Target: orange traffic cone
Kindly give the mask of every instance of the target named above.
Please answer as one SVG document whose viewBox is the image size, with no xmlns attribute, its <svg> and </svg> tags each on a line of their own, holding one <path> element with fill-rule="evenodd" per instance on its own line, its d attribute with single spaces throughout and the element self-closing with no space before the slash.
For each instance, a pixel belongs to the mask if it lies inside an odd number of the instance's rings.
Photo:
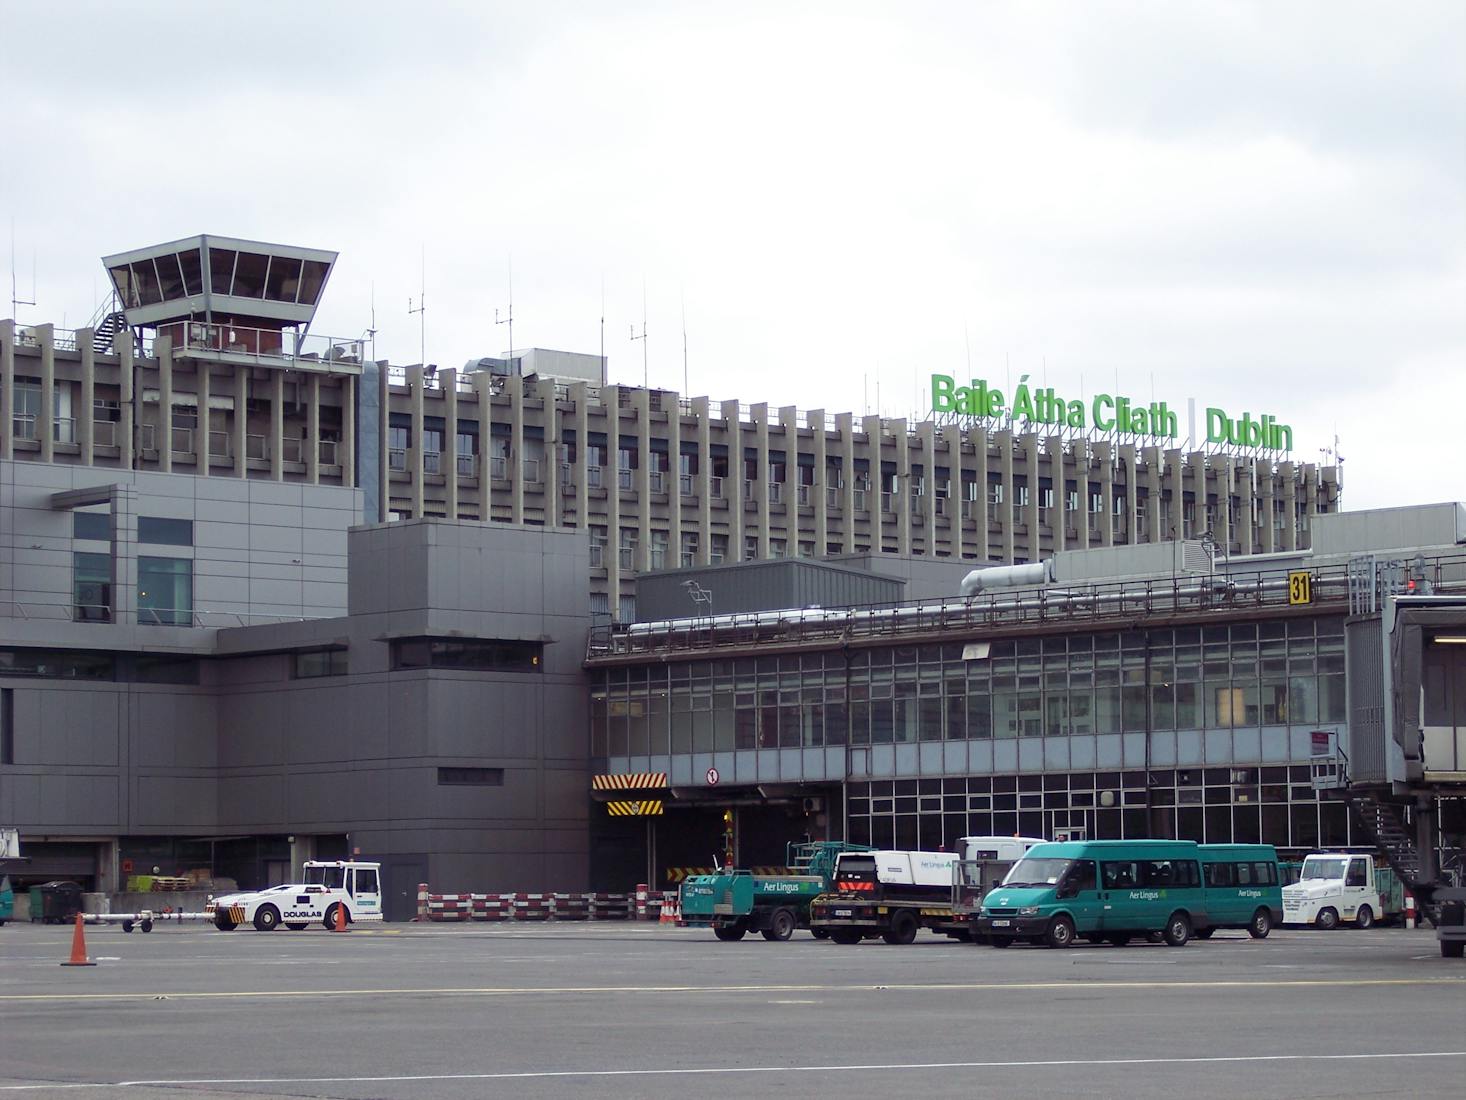
<svg viewBox="0 0 1466 1100">
<path fill-rule="evenodd" d="M 344 933 L 348 931 L 345 905 L 338 903 L 335 908 L 336 915 L 335 920 L 335 926 L 332 930 L 333 932 Z"/>
<path fill-rule="evenodd" d="M 59 965 L 66 966 L 96 966 L 95 962 L 90 961 L 87 956 L 83 928 L 83 915 L 77 912 L 70 959 Z"/>
</svg>

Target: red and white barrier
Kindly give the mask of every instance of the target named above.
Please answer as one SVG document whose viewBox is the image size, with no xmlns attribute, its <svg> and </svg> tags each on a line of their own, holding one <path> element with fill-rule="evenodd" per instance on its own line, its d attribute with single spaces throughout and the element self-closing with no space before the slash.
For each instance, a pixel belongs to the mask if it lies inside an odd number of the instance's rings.
<svg viewBox="0 0 1466 1100">
<path fill-rule="evenodd" d="M 516 921 L 538 922 L 543 921 L 630 920 L 635 912 L 633 899 L 625 894 L 593 893 L 431 894 L 424 888 L 419 891 L 419 919 L 435 922 L 481 921 L 485 922 Z M 650 920 L 658 920 L 668 898 L 675 904 L 676 894 L 670 893 L 646 896 L 642 908 Z"/>
</svg>

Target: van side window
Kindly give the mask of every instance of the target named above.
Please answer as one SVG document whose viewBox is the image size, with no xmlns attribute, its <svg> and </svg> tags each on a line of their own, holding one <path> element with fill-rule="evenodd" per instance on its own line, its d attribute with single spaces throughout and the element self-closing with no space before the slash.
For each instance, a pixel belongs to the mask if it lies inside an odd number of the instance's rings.
<svg viewBox="0 0 1466 1100">
<path fill-rule="evenodd" d="M 1253 883 L 1263 885 L 1277 885 L 1277 865 L 1269 862 L 1259 862 L 1253 864 Z"/>
<path fill-rule="evenodd" d="M 1365 863 L 1363 859 L 1352 859 L 1350 862 L 1345 885 L 1351 887 L 1361 887 L 1366 885 L 1367 881 Z"/>
<path fill-rule="evenodd" d="M 1254 865 L 1250 863 L 1239 863 L 1235 865 L 1237 884 L 1241 886 L 1253 885 L 1255 880 L 1253 875 Z"/>
<path fill-rule="evenodd" d="M 1094 860 L 1075 860 L 1066 875 L 1066 882 L 1075 892 L 1096 890 L 1096 866 Z"/>
<path fill-rule="evenodd" d="M 1133 887 L 1136 883 L 1135 863 L 1131 862 L 1106 862 L 1101 865 L 1101 876 L 1104 889 L 1121 889 Z"/>
<path fill-rule="evenodd" d="M 1205 866 L 1206 884 L 1211 887 L 1225 888 L 1235 885 L 1234 869 L 1235 865 L 1227 863 L 1213 863 Z"/>
<path fill-rule="evenodd" d="M 356 885 L 354 895 L 378 893 L 377 871 L 373 869 L 358 869 L 355 875 Z"/>
</svg>

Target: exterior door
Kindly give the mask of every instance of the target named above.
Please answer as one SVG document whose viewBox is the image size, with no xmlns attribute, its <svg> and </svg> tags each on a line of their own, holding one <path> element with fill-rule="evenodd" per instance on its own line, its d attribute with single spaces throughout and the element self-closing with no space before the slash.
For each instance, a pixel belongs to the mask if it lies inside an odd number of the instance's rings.
<svg viewBox="0 0 1466 1100">
<path fill-rule="evenodd" d="M 1356 856 L 1350 858 L 1346 871 L 1344 887 L 1342 891 L 1340 916 L 1345 919 L 1353 919 L 1360 905 L 1368 901 L 1372 908 L 1378 907 L 1378 902 L 1369 896 L 1369 857 Z"/>
<path fill-rule="evenodd" d="M 384 860 L 381 867 L 381 891 L 384 919 L 388 921 L 410 921 L 417 915 L 417 892 L 419 884 L 427 881 L 428 863 L 425 854 Z"/>
<path fill-rule="evenodd" d="M 1096 862 L 1091 859 L 1075 860 L 1065 877 L 1065 892 L 1073 891 L 1072 895 L 1063 899 L 1074 915 L 1076 930 L 1082 935 L 1100 932 L 1103 928 L 1104 906 L 1098 887 Z"/>
</svg>

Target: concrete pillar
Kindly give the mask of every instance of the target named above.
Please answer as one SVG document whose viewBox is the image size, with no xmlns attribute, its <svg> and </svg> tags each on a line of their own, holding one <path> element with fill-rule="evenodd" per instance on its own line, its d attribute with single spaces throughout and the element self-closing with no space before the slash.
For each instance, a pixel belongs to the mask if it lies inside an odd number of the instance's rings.
<svg viewBox="0 0 1466 1100">
<path fill-rule="evenodd" d="M 409 394 L 411 424 L 406 466 L 410 480 L 411 514 L 414 519 L 423 516 L 425 467 L 423 458 L 425 382 L 425 371 L 421 364 L 407 366 L 406 372 Z"/>
<path fill-rule="evenodd" d="M 1091 541 L 1090 458 L 1088 440 L 1081 438 L 1072 441 L 1073 462 L 1077 509 L 1072 518 L 1077 536 L 1077 545 L 1079 549 L 1089 549 Z"/>
<path fill-rule="evenodd" d="M 481 521 L 488 522 L 493 519 L 493 485 L 491 455 L 492 449 L 492 402 L 491 389 L 492 377 L 488 371 L 479 371 L 472 374 L 478 410 L 479 438 L 479 452 L 477 462 L 477 474 L 479 498 L 479 512 Z"/>
<path fill-rule="evenodd" d="M 1292 461 L 1278 463 L 1278 475 L 1281 482 L 1283 502 L 1283 541 L 1282 550 L 1291 551 L 1298 549 L 1297 489 L 1296 468 Z"/>
<path fill-rule="evenodd" d="M 699 499 L 698 518 L 699 543 L 698 564 L 711 564 L 712 546 L 712 469 L 710 411 L 708 398 L 703 395 L 693 399 L 693 409 L 700 470 L 694 487 Z"/>
<path fill-rule="evenodd" d="M 667 460 L 668 470 L 666 475 L 668 500 L 668 553 L 670 560 L 666 563 L 669 568 L 681 566 L 682 522 L 681 444 L 681 422 L 680 399 L 677 393 L 663 392 L 661 400 L 663 413 L 666 418 L 666 430 L 668 453 Z"/>
<path fill-rule="evenodd" d="M 1016 554 L 1015 529 L 1018 514 L 1018 501 L 1015 482 L 1013 433 L 1011 429 L 1002 429 L 994 434 L 999 451 L 1000 481 L 1002 488 L 1002 502 L 998 508 L 999 518 L 1003 532 L 1003 556 L 1005 564 L 1014 564 Z"/>
<path fill-rule="evenodd" d="M 135 462 L 135 366 L 134 353 L 129 331 L 125 330 L 114 334 L 114 347 L 119 359 L 119 391 L 120 413 L 118 425 L 119 436 L 118 441 L 120 466 L 125 469 L 132 469 Z"/>
<path fill-rule="evenodd" d="M 867 535 L 871 552 L 879 554 L 883 552 L 884 540 L 882 501 L 883 462 L 884 436 L 883 423 L 878 414 L 862 418 L 862 428 L 866 437 L 865 452 L 867 463 L 868 488 L 865 493 L 867 521 Z"/>
<path fill-rule="evenodd" d="M 1044 441 L 1044 450 L 1055 502 L 1050 511 L 1050 523 L 1053 531 L 1052 540 L 1052 552 L 1057 553 L 1067 548 L 1066 529 L 1071 519 L 1068 507 L 1066 487 L 1066 471 L 1064 459 L 1064 440 L 1058 436 L 1047 436 Z M 1039 539 L 1030 557 L 1033 561 L 1042 560 L 1045 556 Z"/>
<path fill-rule="evenodd" d="M 90 328 L 77 330 L 77 344 L 80 356 L 80 383 L 79 408 L 73 410 L 76 423 L 76 438 L 79 448 L 81 464 L 89 466 L 94 464 L 95 448 L 95 369 L 94 330 Z"/>
<path fill-rule="evenodd" d="M 1040 444 L 1037 433 L 1026 432 L 1020 438 L 1029 489 L 1029 495 L 1025 523 L 1028 533 L 1028 543 L 1025 553 L 1027 560 L 1031 562 L 1042 560 L 1043 555 L 1040 531 L 1039 514 L 1040 497 L 1038 488 L 1041 469 Z"/>
<path fill-rule="evenodd" d="M 636 496 L 637 551 L 633 558 L 633 569 L 640 571 L 650 570 L 651 532 L 651 462 L 649 422 L 650 394 L 646 388 L 632 390 L 631 405 L 634 422 L 636 459 L 637 466 L 631 480 Z"/>
<path fill-rule="evenodd" d="M 307 374 L 307 419 L 305 443 L 306 477 L 309 484 L 319 484 L 319 473 L 321 446 L 320 433 L 320 376 L 314 372 Z"/>
<path fill-rule="evenodd" d="M 1114 446 L 1109 440 L 1093 442 L 1092 447 L 1099 466 L 1099 478 L 1102 512 L 1098 521 L 1098 544 L 1105 547 L 1114 545 L 1114 487 L 1115 461 Z"/>
<path fill-rule="evenodd" d="M 284 442 L 284 377 L 282 371 L 271 371 L 270 430 L 268 445 L 271 479 L 277 481 L 283 481 Z"/>
<path fill-rule="evenodd" d="M 959 560 L 963 559 L 967 551 L 964 527 L 964 513 L 967 509 L 964 479 L 963 449 L 961 428 L 956 423 L 943 426 L 942 435 L 946 449 L 949 478 L 949 488 L 946 506 L 946 525 L 951 556 Z"/>
<path fill-rule="evenodd" d="M 457 446 L 458 424 L 457 401 L 457 387 L 458 373 L 454 368 L 439 372 L 444 425 L 443 432 L 443 453 L 440 457 L 440 465 L 444 478 L 444 515 L 450 519 L 457 519 L 459 514 L 459 499 Z"/>
<path fill-rule="evenodd" d="M 1149 447 L 1142 450 L 1146 469 L 1146 481 L 1149 492 L 1147 515 L 1147 542 L 1159 542 L 1162 536 L 1161 527 L 1162 485 L 1163 461 L 1160 449 L 1155 447 Z"/>
<path fill-rule="evenodd" d="M 910 437 L 906 418 L 890 421 L 894 437 L 897 484 L 892 503 L 896 521 L 897 551 L 903 556 L 912 554 L 912 506 L 911 502 L 912 468 Z"/>
<path fill-rule="evenodd" d="M 757 503 L 757 528 L 758 558 L 763 559 L 770 557 L 770 532 L 771 520 L 770 505 L 768 403 L 758 403 L 751 406 L 754 428 L 756 454 L 755 467 L 755 476 L 752 480 Z"/>
<path fill-rule="evenodd" d="M 607 448 L 602 480 L 607 492 L 607 545 L 608 595 L 612 619 L 620 621 L 620 586 L 621 582 L 620 549 L 621 528 L 620 513 L 620 482 L 618 462 L 620 431 L 620 386 L 610 385 L 602 390 L 605 413 Z"/>
<path fill-rule="evenodd" d="M 589 387 L 584 383 L 574 383 L 569 390 L 575 409 L 576 438 L 577 442 L 575 474 L 574 479 L 576 488 L 578 525 L 588 529 L 591 522 L 588 478 L 589 458 Z"/>
<path fill-rule="evenodd" d="M 341 468 L 342 486 L 353 487 L 356 483 L 355 469 L 356 459 L 356 438 L 355 393 L 357 381 L 356 376 L 346 375 L 340 378 L 341 437 L 338 456 Z"/>
<path fill-rule="evenodd" d="M 510 484 L 511 523 L 522 524 L 524 514 L 524 464 L 525 458 L 524 435 L 524 380 L 519 377 L 510 377 L 506 386 L 510 401 L 511 431 L 509 453 L 506 463 L 506 471 Z"/>
<path fill-rule="evenodd" d="M 32 329 L 40 345 L 40 368 L 41 372 L 40 403 L 36 423 L 37 439 L 39 443 L 41 461 L 48 464 L 54 460 L 55 412 L 54 326 L 49 324 L 35 325 Z"/>
<path fill-rule="evenodd" d="M 114 621 L 119 624 L 130 625 L 137 623 L 137 491 L 132 485 L 116 485 L 110 492 L 110 505 L 112 520 L 111 546 L 113 607 Z"/>
<path fill-rule="evenodd" d="M 542 499 L 543 521 L 546 525 L 557 526 L 562 523 L 560 502 L 561 488 L 560 453 L 560 414 L 557 403 L 555 380 L 543 377 L 538 382 L 538 392 L 542 405 L 542 434 L 544 449 L 544 471 L 542 480 L 543 492 Z"/>
<path fill-rule="evenodd" d="M 13 428 L 15 363 L 14 358 L 15 322 L 11 319 L 0 320 L 0 459 L 9 460 L 13 458 Z"/>
<path fill-rule="evenodd" d="M 1259 518 L 1262 528 L 1260 543 L 1262 554 L 1273 553 L 1278 549 L 1274 511 L 1276 484 L 1271 462 L 1264 459 L 1254 459 L 1258 487 L 1260 499 Z"/>
<path fill-rule="evenodd" d="M 740 419 L 740 409 L 738 401 L 726 401 L 721 403 L 721 413 L 726 425 L 728 460 L 728 473 L 724 485 L 724 494 L 728 501 L 729 539 L 729 562 L 744 561 L 744 471 L 742 425 Z"/>
<path fill-rule="evenodd" d="M 158 456 L 158 468 L 163 472 L 172 472 L 173 390 L 173 356 L 170 335 L 160 334 L 154 339 L 154 352 L 158 365 L 158 385 L 159 395 L 155 444 Z"/>
<path fill-rule="evenodd" d="M 855 495 L 855 462 L 854 421 L 853 414 L 845 412 L 836 415 L 835 420 L 839 441 L 841 460 L 841 479 L 843 483 L 840 490 L 841 528 L 841 541 L 842 551 L 847 554 L 854 554 L 856 525 Z"/>
<path fill-rule="evenodd" d="M 799 452 L 798 411 L 793 405 L 779 408 L 778 419 L 780 428 L 779 439 L 785 458 L 785 480 L 782 499 L 784 522 L 784 534 L 788 556 L 798 556 L 800 540 L 804 531 L 798 493 L 800 474 L 798 468 Z"/>
<path fill-rule="evenodd" d="M 210 439 L 211 413 L 210 407 L 211 395 L 211 367 L 206 361 L 196 361 L 195 375 L 196 409 L 195 467 L 196 473 L 206 476 L 211 473 Z"/>
<path fill-rule="evenodd" d="M 969 429 L 968 435 L 974 449 L 974 478 L 977 488 L 977 498 L 974 513 L 976 535 L 975 558 L 982 562 L 988 562 L 990 555 L 990 514 L 992 510 L 988 502 L 989 458 L 989 440 L 987 430 L 979 425 Z"/>
<path fill-rule="evenodd" d="M 924 492 L 921 500 L 924 552 L 927 556 L 935 556 L 937 552 L 937 532 L 936 505 L 938 482 L 935 425 L 929 420 L 916 425 L 917 439 L 921 448 L 924 483 Z"/>
<path fill-rule="evenodd" d="M 248 398 L 250 374 L 249 368 L 242 366 L 236 366 L 234 378 L 234 408 L 231 426 L 234 476 L 247 479 L 248 473 L 247 446 L 248 412 Z"/>
</svg>

